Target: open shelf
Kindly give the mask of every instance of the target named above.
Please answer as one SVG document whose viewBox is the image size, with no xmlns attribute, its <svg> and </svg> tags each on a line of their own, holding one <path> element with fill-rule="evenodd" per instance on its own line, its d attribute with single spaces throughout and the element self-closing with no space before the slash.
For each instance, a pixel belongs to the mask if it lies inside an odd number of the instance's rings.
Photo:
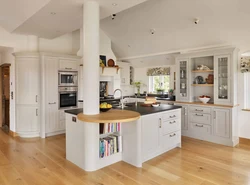
<svg viewBox="0 0 250 185">
<path fill-rule="evenodd" d="M 192 86 L 196 86 L 209 87 L 213 87 L 215 85 L 213 84 L 192 84 Z"/>
<path fill-rule="evenodd" d="M 101 67 L 102 69 L 102 73 L 105 71 L 103 70 L 107 68 L 116 69 L 116 73 L 118 74 L 118 72 L 120 68 L 121 67 Z"/>
<path fill-rule="evenodd" d="M 214 70 L 192 70 L 193 73 L 203 73 L 210 72 L 214 72 Z"/>
</svg>

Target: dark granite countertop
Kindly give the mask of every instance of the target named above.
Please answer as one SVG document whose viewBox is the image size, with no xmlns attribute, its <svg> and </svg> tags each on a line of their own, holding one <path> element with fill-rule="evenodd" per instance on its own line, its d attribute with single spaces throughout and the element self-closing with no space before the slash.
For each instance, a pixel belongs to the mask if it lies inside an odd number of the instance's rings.
<svg viewBox="0 0 250 185">
<path fill-rule="evenodd" d="M 142 103 L 138 103 L 138 105 L 136 106 L 133 104 L 128 104 L 128 106 L 124 107 L 124 110 L 128 110 L 137 112 L 141 114 L 143 117 L 143 115 L 152 114 L 165 111 L 177 109 L 181 108 L 181 106 L 170 105 L 162 104 L 158 107 L 146 107 L 139 105 Z M 81 108 L 77 109 L 65 110 L 65 113 L 73 114 L 74 115 L 78 115 L 78 114 L 83 112 L 83 110 L 84 109 Z M 116 107 L 113 108 L 116 109 L 120 109 L 122 108 Z"/>
<path fill-rule="evenodd" d="M 158 107 L 145 107 L 140 105 L 143 103 L 138 103 L 136 107 L 134 104 L 128 104 L 128 106 L 124 107 L 124 111 L 125 110 L 135 111 L 139 113 L 143 116 L 143 115 L 152 114 L 160 112 L 172 110 L 182 108 L 181 106 L 170 105 L 164 104 L 160 104 L 160 106 Z M 113 108 L 117 109 L 121 109 L 122 108 L 116 107 Z"/>
<path fill-rule="evenodd" d="M 83 112 L 83 108 L 78 108 L 76 109 L 72 109 L 66 110 L 63 112 L 75 115 L 79 115 L 78 114 Z"/>
</svg>

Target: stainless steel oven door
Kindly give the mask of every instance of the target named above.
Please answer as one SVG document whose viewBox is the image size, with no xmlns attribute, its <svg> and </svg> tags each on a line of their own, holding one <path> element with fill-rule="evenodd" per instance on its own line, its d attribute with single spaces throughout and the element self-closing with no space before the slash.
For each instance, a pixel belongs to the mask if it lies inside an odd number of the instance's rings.
<svg viewBox="0 0 250 185">
<path fill-rule="evenodd" d="M 59 71 L 58 76 L 59 83 L 57 84 L 60 86 L 78 86 L 78 73 L 76 72 L 71 72 Z"/>
<path fill-rule="evenodd" d="M 59 92 L 59 109 L 72 108 L 77 107 L 77 91 L 63 91 Z"/>
</svg>

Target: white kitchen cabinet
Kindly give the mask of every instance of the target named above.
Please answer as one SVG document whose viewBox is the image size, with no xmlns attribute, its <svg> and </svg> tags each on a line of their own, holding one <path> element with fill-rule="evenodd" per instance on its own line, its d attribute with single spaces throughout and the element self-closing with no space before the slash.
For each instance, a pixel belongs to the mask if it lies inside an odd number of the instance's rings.
<svg viewBox="0 0 250 185">
<path fill-rule="evenodd" d="M 16 118 L 17 122 L 16 129 L 17 133 L 22 137 L 37 137 L 39 134 L 40 127 L 39 114 L 39 108 L 36 106 L 31 106 L 29 105 L 25 106 L 21 105 L 17 105 L 16 110 Z"/>
<path fill-rule="evenodd" d="M 181 110 L 171 110 L 173 111 L 168 111 L 163 113 L 159 113 L 150 115 L 151 114 L 147 115 L 141 117 L 142 125 L 142 157 L 143 161 L 144 161 L 148 160 L 177 146 L 181 147 L 181 132 L 180 134 L 181 126 Z"/>
<path fill-rule="evenodd" d="M 178 104 L 174 104 L 177 105 L 182 106 L 181 115 L 181 129 L 184 131 L 188 130 L 188 106 L 186 105 Z"/>
<path fill-rule="evenodd" d="M 40 72 L 39 53 L 27 53 L 19 52 L 14 54 L 15 58 L 16 70 L 15 79 L 16 77 L 16 113 L 16 132 L 22 137 L 38 137 L 40 130 Z"/>
<path fill-rule="evenodd" d="M 59 69 L 62 70 L 71 70 L 78 71 L 79 67 L 79 61 L 77 60 L 61 59 L 59 59 Z"/>
<path fill-rule="evenodd" d="M 39 70 L 40 66 L 39 61 L 39 56 L 32 56 L 26 55 L 28 56 L 16 56 L 16 102 L 17 104 L 34 105 L 38 105 L 39 97 L 39 92 L 40 80 L 39 76 L 40 76 Z"/>
<path fill-rule="evenodd" d="M 61 126 L 60 127 L 59 114 L 58 85 L 58 69 L 59 61 L 57 57 L 47 57 L 47 55 L 44 59 L 44 63 L 45 69 L 44 73 L 45 85 L 45 121 L 46 135 L 48 136 L 53 135 L 56 133 L 66 129 Z"/>
<path fill-rule="evenodd" d="M 81 66 L 83 65 L 79 66 L 78 81 L 78 100 L 83 100 L 83 66 Z"/>
<path fill-rule="evenodd" d="M 146 160 L 150 158 L 156 154 L 159 149 L 160 145 L 160 132 L 159 127 L 160 129 L 161 119 L 160 114 L 154 114 L 154 116 L 150 115 L 143 116 L 141 119 L 142 119 L 142 141 L 142 150 L 143 158 Z"/>
<path fill-rule="evenodd" d="M 214 102 L 218 104 L 231 104 L 231 74 L 230 70 L 231 66 L 230 55 L 218 55 L 220 56 L 215 56 L 214 61 L 214 82 L 215 86 L 214 91 Z"/>
<path fill-rule="evenodd" d="M 228 138 L 230 137 L 230 110 L 226 109 L 218 108 L 214 108 L 214 131 L 213 129 L 215 137 L 216 136 Z"/>
</svg>

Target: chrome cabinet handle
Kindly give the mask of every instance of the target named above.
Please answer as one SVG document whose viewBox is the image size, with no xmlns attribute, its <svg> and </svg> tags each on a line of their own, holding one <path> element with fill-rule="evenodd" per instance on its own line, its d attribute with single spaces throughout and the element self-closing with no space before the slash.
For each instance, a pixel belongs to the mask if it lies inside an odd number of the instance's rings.
<svg viewBox="0 0 250 185">
<path fill-rule="evenodd" d="M 49 105 L 56 104 L 56 102 L 52 102 L 54 103 L 49 103 Z"/>
<path fill-rule="evenodd" d="M 203 112 L 203 110 L 197 109 L 194 110 L 197 111 Z"/>
<path fill-rule="evenodd" d="M 38 109 L 36 109 L 36 116 L 38 116 Z"/>
<path fill-rule="evenodd" d="M 175 121 L 171 122 L 168 123 L 173 124 L 177 122 Z"/>
<path fill-rule="evenodd" d="M 36 102 L 38 102 L 38 96 L 37 94 L 35 100 L 36 98 Z"/>
<path fill-rule="evenodd" d="M 203 125 L 200 125 L 196 124 L 195 126 L 199 127 L 203 127 Z"/>
<path fill-rule="evenodd" d="M 214 111 L 214 119 L 216 119 L 216 111 Z"/>
<path fill-rule="evenodd" d="M 194 114 L 197 116 L 205 116 L 202 114 Z"/>
<path fill-rule="evenodd" d="M 64 68 L 70 70 L 73 68 Z"/>
<path fill-rule="evenodd" d="M 176 136 L 175 132 L 174 134 L 171 134 L 168 136 L 172 137 Z"/>
<path fill-rule="evenodd" d="M 171 118 L 177 117 L 174 115 L 172 116 L 168 116 Z"/>
<path fill-rule="evenodd" d="M 159 128 L 161 128 L 162 124 L 161 126 L 162 122 L 161 124 L 162 121 L 160 117 L 159 120 Z"/>
</svg>

